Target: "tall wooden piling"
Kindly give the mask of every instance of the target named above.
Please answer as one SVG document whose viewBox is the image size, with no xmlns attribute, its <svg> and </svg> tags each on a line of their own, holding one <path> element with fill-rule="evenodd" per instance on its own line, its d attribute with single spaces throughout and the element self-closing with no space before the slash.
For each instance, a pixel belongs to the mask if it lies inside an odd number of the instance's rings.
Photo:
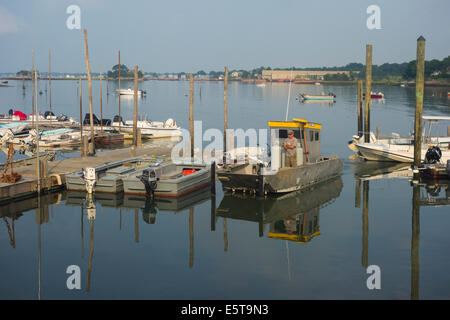
<svg viewBox="0 0 450 320">
<path fill-rule="evenodd" d="M 137 115 L 138 111 L 137 107 L 138 97 L 138 68 L 136 65 L 134 68 L 134 103 L 133 122 L 133 144 L 136 148 L 137 146 Z"/>
<path fill-rule="evenodd" d="M 358 126 L 358 130 L 357 135 L 362 138 L 364 130 L 363 127 L 363 80 L 358 80 L 357 85 L 357 106 Z"/>
<path fill-rule="evenodd" d="M 36 135 L 36 153 L 37 181 L 37 187 L 38 197 L 39 197 L 41 190 L 41 176 L 39 150 L 39 136 L 40 138 L 39 131 L 39 117 L 36 117 L 35 125 Z M 36 102 L 35 107 L 36 115 L 39 115 L 39 109 L 38 105 L 37 92 L 36 87 L 37 89 L 37 84 L 36 82 L 35 84 L 35 88 Z M 35 70 L 34 72 L 35 74 L 34 78 L 37 83 L 37 75 L 36 76 L 37 71 Z"/>
<path fill-rule="evenodd" d="M 368 44 L 366 47 L 366 78 L 365 83 L 366 87 L 365 94 L 365 104 L 364 117 L 365 121 L 364 122 L 365 142 L 368 143 L 370 142 L 370 114 L 371 94 L 372 72 L 372 45 Z"/>
<path fill-rule="evenodd" d="M 102 104 L 102 68 L 100 64 L 100 118 L 101 132 L 103 132 L 103 127 Z"/>
<path fill-rule="evenodd" d="M 229 68 L 225 67 L 224 87 L 224 148 L 223 146 L 224 153 L 223 157 L 225 158 L 226 157 L 227 147 L 227 122 L 228 118 L 227 109 L 227 98 L 228 78 L 228 69 Z"/>
<path fill-rule="evenodd" d="M 51 84 L 51 54 L 49 49 L 49 109 L 51 113 L 52 111 L 52 101 Z M 52 117 L 50 117 L 50 127 L 52 127 Z"/>
<path fill-rule="evenodd" d="M 215 161 L 212 161 L 211 164 L 211 173 L 210 171 L 211 177 L 211 192 L 214 196 L 216 193 L 216 181 L 215 166 Z"/>
<path fill-rule="evenodd" d="M 88 81 L 89 99 L 90 121 L 90 129 L 91 131 L 90 136 L 91 140 L 89 146 L 89 154 L 91 155 L 95 154 L 94 141 L 94 136 L 93 117 L 93 113 L 92 92 L 91 75 L 90 64 L 88 54 L 87 30 L 85 28 L 84 31 L 85 53 L 86 66 L 88 75 Z"/>
<path fill-rule="evenodd" d="M 34 66 L 34 49 L 32 49 L 32 72 L 31 76 L 32 88 L 32 123 L 32 127 L 34 127 L 35 108 L 35 90 L 36 90 L 35 86 L 35 82 L 34 77 L 35 77 Z"/>
<path fill-rule="evenodd" d="M 118 130 L 120 134 L 121 131 L 121 103 L 120 86 L 120 69 L 121 71 L 120 64 L 120 49 L 118 52 L 118 60 L 119 64 L 118 73 L 118 112 L 119 122 L 119 126 Z"/>
<path fill-rule="evenodd" d="M 194 159 L 194 117 L 193 113 L 194 93 L 194 78 L 192 72 L 190 75 L 190 94 L 189 115 L 189 120 L 190 138 L 190 142 L 191 146 L 190 150 L 191 154 L 191 159 Z"/>
<path fill-rule="evenodd" d="M 83 141 L 84 143 L 83 136 L 83 126 L 82 107 L 82 79 L 80 75 L 79 84 L 79 91 L 80 113 L 80 153 L 81 157 L 85 157 L 84 150 Z"/>
<path fill-rule="evenodd" d="M 422 122 L 423 104 L 424 82 L 424 73 L 425 65 L 424 61 L 425 57 L 425 39 L 422 35 L 417 39 L 416 70 L 416 92 L 415 115 L 414 138 L 414 167 L 419 167 L 421 163 L 422 135 Z"/>
</svg>

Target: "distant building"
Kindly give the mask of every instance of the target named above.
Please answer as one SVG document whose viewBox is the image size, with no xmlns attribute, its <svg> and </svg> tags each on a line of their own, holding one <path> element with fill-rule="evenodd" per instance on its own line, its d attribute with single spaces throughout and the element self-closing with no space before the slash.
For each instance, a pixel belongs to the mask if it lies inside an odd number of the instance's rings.
<svg viewBox="0 0 450 320">
<path fill-rule="evenodd" d="M 350 71 L 324 71 L 302 70 L 294 70 L 296 71 L 289 70 L 262 70 L 262 78 L 266 80 L 272 81 L 281 80 L 323 80 L 325 75 L 336 74 L 345 74 L 350 77 Z"/>
<path fill-rule="evenodd" d="M 237 78 L 242 76 L 243 73 L 240 71 L 235 71 L 231 73 L 231 77 L 233 78 Z"/>
</svg>

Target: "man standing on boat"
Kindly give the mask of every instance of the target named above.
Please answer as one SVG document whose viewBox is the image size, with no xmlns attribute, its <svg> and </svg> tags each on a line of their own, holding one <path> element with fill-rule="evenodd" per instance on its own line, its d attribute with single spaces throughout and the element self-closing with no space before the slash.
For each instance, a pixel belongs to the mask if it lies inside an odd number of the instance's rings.
<svg viewBox="0 0 450 320">
<path fill-rule="evenodd" d="M 293 130 L 288 130 L 288 137 L 285 141 L 284 148 L 286 151 L 286 167 L 292 167 L 297 166 L 297 154 L 296 150 L 297 140 L 294 136 L 294 134 Z"/>
</svg>

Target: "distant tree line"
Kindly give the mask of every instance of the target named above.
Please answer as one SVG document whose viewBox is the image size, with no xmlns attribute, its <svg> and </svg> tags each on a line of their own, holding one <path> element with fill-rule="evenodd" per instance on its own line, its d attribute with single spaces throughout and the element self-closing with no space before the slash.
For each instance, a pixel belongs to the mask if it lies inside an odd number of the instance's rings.
<svg viewBox="0 0 450 320">
<path fill-rule="evenodd" d="M 229 72 L 237 71 L 241 72 L 241 78 L 248 79 L 256 79 L 261 77 L 263 70 L 301 70 L 324 71 L 349 71 L 350 75 L 341 73 L 325 75 L 323 80 L 334 81 L 342 81 L 360 79 L 365 79 L 365 64 L 352 62 L 344 66 L 301 68 L 294 67 L 286 68 L 280 68 L 260 67 L 249 71 L 243 70 L 233 70 Z M 372 65 L 372 79 L 377 80 L 388 79 L 407 80 L 415 79 L 416 75 L 416 60 L 409 61 L 411 62 L 397 63 L 385 63 L 381 65 Z M 450 56 L 440 60 L 436 59 L 425 61 L 425 78 L 430 79 L 450 79 Z M 210 71 L 208 75 L 212 78 L 217 78 L 224 75 L 224 71 Z"/>
<path fill-rule="evenodd" d="M 129 70 L 127 66 L 123 64 L 120 64 L 120 77 L 123 78 L 134 78 L 134 70 Z M 112 70 L 111 70 L 107 72 L 107 76 L 110 78 L 114 78 L 115 79 L 119 77 L 119 65 L 117 64 L 112 67 Z M 144 73 L 140 70 L 138 70 L 138 78 L 142 78 Z"/>
</svg>

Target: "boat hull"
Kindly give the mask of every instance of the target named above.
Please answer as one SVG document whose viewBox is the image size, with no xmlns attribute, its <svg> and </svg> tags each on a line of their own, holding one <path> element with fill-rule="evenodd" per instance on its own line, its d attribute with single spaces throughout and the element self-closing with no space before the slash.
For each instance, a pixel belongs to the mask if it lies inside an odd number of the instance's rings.
<svg viewBox="0 0 450 320">
<path fill-rule="evenodd" d="M 386 146 L 378 144 L 372 144 L 363 143 L 355 145 L 362 157 L 370 161 L 390 161 L 410 163 L 414 162 L 414 146 L 410 146 L 406 145 L 404 146 L 390 145 Z M 450 152 L 446 150 L 443 150 L 442 153 L 441 161 L 445 163 L 446 161 L 450 159 Z M 426 150 L 422 148 L 421 153 L 421 161 L 425 160 Z"/>
<path fill-rule="evenodd" d="M 264 190 L 268 193 L 285 193 L 304 189 L 316 184 L 330 179 L 337 176 L 341 173 L 343 165 L 342 161 L 335 155 L 330 157 L 324 157 L 313 163 L 308 163 L 297 167 L 281 168 L 274 174 L 266 174 L 263 176 L 264 180 Z M 230 170 L 225 169 L 217 171 L 218 178 L 221 182 L 224 189 L 226 190 L 250 192 L 255 191 L 259 189 L 259 182 L 257 173 L 245 172 L 247 168 L 241 166 L 253 166 L 250 164 L 245 164 Z"/>
<path fill-rule="evenodd" d="M 172 163 L 155 169 L 156 177 L 160 179 L 157 182 L 157 187 L 154 193 L 154 197 L 162 197 L 173 198 L 180 197 L 204 188 L 211 183 L 211 173 L 210 166 L 203 164 L 198 165 L 194 164 L 174 164 Z M 138 177 L 142 174 L 142 170 L 134 172 L 123 179 L 123 183 L 124 193 L 130 195 L 139 195 L 143 196 L 147 195 L 145 187 Z M 197 171 L 187 175 L 181 175 L 182 170 L 183 168 L 196 169 Z"/>
</svg>

